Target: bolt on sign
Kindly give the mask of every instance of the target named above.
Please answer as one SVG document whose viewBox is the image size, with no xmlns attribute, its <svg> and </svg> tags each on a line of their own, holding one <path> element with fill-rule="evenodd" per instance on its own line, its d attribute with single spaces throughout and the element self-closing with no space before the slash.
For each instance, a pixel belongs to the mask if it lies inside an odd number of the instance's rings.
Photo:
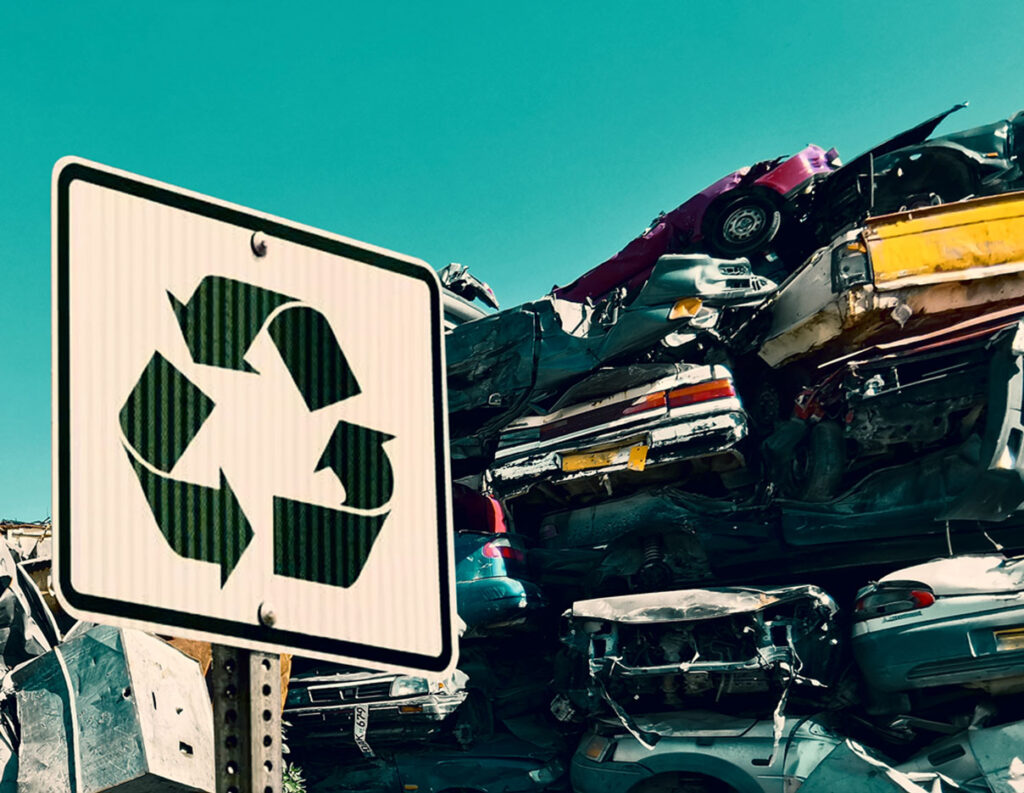
<svg viewBox="0 0 1024 793">
<path fill-rule="evenodd" d="M 53 187 L 55 565 L 58 593 L 74 616 L 267 651 L 285 651 L 389 668 L 443 671 L 455 665 L 454 610 L 440 286 L 434 271 L 418 260 L 79 159 L 64 158 L 55 165 Z"/>
</svg>

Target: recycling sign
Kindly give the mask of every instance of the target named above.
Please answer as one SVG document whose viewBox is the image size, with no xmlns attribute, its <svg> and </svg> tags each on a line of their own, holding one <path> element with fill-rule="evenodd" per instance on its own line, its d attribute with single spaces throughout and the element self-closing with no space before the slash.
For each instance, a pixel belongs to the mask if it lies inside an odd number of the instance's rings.
<svg viewBox="0 0 1024 793">
<path fill-rule="evenodd" d="M 455 663 L 440 287 L 432 270 L 419 261 L 85 161 L 65 158 L 54 169 L 55 577 L 61 602 L 76 616 L 263 650 L 279 650 L 389 668 L 445 671 Z"/>
</svg>

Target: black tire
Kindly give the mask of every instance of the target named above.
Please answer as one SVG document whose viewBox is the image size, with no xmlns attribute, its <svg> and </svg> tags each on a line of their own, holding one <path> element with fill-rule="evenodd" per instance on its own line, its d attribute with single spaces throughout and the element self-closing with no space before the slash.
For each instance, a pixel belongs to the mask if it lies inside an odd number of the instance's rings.
<svg viewBox="0 0 1024 793">
<path fill-rule="evenodd" d="M 822 421 L 812 427 L 805 441 L 796 452 L 791 462 L 792 472 L 793 496 L 811 502 L 821 502 L 828 501 L 836 495 L 844 473 L 846 461 L 845 439 L 842 427 L 836 421 Z"/>
<path fill-rule="evenodd" d="M 781 225 L 781 212 L 773 200 L 766 195 L 756 192 L 735 190 L 731 192 L 716 206 L 712 207 L 705 221 L 703 231 L 706 246 L 713 255 L 723 258 L 732 258 L 751 255 L 765 250 L 778 233 Z"/>
<path fill-rule="evenodd" d="M 709 777 L 697 776 L 675 772 L 668 772 L 640 783 L 632 788 L 628 793 L 736 793 L 735 789 L 721 781 Z"/>
</svg>

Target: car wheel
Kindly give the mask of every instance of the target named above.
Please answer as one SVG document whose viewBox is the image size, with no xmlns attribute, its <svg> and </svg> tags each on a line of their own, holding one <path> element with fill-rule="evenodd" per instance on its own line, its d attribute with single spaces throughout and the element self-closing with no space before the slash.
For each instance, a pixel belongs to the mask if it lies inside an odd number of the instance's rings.
<svg viewBox="0 0 1024 793">
<path fill-rule="evenodd" d="M 781 211 L 769 197 L 755 192 L 733 191 L 721 205 L 710 212 L 704 231 L 706 246 L 713 255 L 725 258 L 745 256 L 764 250 L 776 236 L 781 226 Z"/>
<path fill-rule="evenodd" d="M 674 772 L 669 772 L 644 781 L 631 789 L 629 793 L 736 793 L 735 789 L 721 781 L 706 777 L 700 777 Z"/>
<path fill-rule="evenodd" d="M 822 502 L 827 501 L 836 495 L 844 472 L 846 460 L 844 435 L 842 427 L 836 421 L 822 421 L 812 427 L 804 443 L 795 450 L 791 465 L 793 491 L 791 495 L 812 502 Z"/>
</svg>

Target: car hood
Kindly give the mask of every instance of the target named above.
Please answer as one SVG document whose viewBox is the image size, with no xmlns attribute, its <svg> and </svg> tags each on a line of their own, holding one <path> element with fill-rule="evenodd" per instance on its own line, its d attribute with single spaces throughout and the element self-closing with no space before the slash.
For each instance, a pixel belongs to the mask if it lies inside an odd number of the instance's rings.
<svg viewBox="0 0 1024 793">
<path fill-rule="evenodd" d="M 577 602 L 562 616 L 573 619 L 594 619 L 622 623 L 639 623 L 644 624 L 715 619 L 733 614 L 755 612 L 777 604 L 803 598 L 814 598 L 834 612 L 835 607 L 831 599 L 816 586 L 803 586 L 758 588 L 752 587 L 732 587 L 684 590 L 641 594 L 596 599 Z"/>
<path fill-rule="evenodd" d="M 1000 554 L 980 554 L 976 555 L 963 555 L 935 560 L 896 571 L 881 578 L 879 583 L 899 581 L 913 581 L 928 585 L 937 596 L 984 594 L 1019 591 L 1024 590 L 1024 557 L 1007 558 Z"/>
</svg>

